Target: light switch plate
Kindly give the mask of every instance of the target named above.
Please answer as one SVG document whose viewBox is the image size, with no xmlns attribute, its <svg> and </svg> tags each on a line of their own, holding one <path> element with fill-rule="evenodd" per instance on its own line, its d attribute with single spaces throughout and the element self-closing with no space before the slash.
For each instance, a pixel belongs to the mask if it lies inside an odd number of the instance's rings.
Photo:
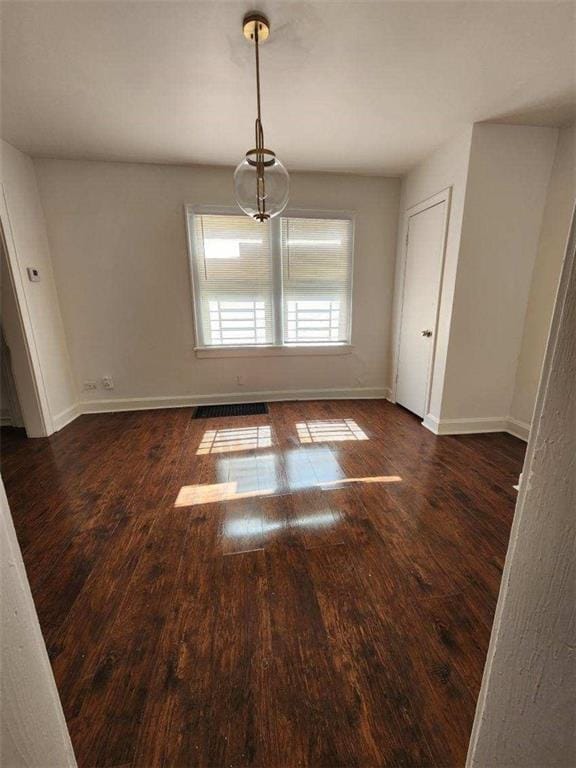
<svg viewBox="0 0 576 768">
<path fill-rule="evenodd" d="M 28 277 L 30 282 L 38 282 L 41 280 L 39 270 L 36 268 L 32 267 L 28 267 L 27 270 Z"/>
</svg>

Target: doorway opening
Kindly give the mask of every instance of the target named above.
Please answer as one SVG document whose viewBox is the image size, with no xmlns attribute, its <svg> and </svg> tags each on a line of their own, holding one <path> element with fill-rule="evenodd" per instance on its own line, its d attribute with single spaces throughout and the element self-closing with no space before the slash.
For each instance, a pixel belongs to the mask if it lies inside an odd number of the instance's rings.
<svg viewBox="0 0 576 768">
<path fill-rule="evenodd" d="M 2 416 L 11 421 L 12 425 L 24 427 L 28 437 L 42 437 L 51 433 L 51 418 L 40 370 L 40 364 L 34 340 L 31 320 L 25 299 L 21 276 L 18 269 L 4 195 L 0 193 L 0 284 L 1 288 L 0 319 L 2 342 L 0 350 L 2 381 Z"/>
</svg>

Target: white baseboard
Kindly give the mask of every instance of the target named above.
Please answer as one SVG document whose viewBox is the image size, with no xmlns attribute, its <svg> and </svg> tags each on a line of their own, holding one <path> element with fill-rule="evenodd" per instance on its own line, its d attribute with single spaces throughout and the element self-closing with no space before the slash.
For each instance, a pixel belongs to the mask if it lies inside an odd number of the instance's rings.
<svg viewBox="0 0 576 768">
<path fill-rule="evenodd" d="M 82 412 L 80 403 L 76 403 L 63 411 L 54 417 L 53 420 L 54 431 L 56 432 L 60 430 L 79 416 Z"/>
<path fill-rule="evenodd" d="M 376 388 L 328 389 L 242 392 L 202 395 L 172 396 L 143 398 L 106 399 L 82 401 L 70 407 L 53 418 L 54 428 L 57 432 L 82 414 L 119 412 L 184 407 L 193 407 L 201 405 L 236 403 L 260 401 L 320 400 L 333 399 L 385 399 L 391 402 L 391 388 Z M 495 432 L 507 432 L 527 442 L 531 425 L 510 417 L 455 419 L 439 419 L 428 413 L 423 420 L 423 425 L 436 435 L 450 435 Z"/>
<path fill-rule="evenodd" d="M 527 442 L 530 429 L 530 425 L 509 417 L 484 417 L 464 419 L 439 419 L 428 413 L 423 420 L 423 425 L 436 435 L 451 435 L 502 432 L 507 432 Z"/>
<path fill-rule="evenodd" d="M 530 424 L 516 419 L 510 416 L 509 416 L 507 420 L 508 424 L 507 431 L 514 436 L 515 436 L 524 441 L 528 441 L 530 430 Z"/>
<path fill-rule="evenodd" d="M 423 419 L 422 424 L 425 427 L 434 434 L 438 435 L 440 434 L 439 427 L 439 420 L 431 414 L 426 414 Z"/>
<path fill-rule="evenodd" d="M 507 420 L 504 418 L 485 418 L 453 419 L 438 419 L 430 414 L 427 414 L 423 422 L 424 426 L 437 435 L 445 435 L 468 434 L 492 432 L 507 431 Z"/>
<path fill-rule="evenodd" d="M 198 395 L 163 397 L 112 399 L 83 401 L 79 403 L 79 413 L 96 413 L 129 411 L 184 407 L 192 407 L 202 405 L 236 403 L 260 401 L 316 400 L 337 399 L 386 399 L 388 392 L 388 388 L 358 388 L 352 389 L 293 390 L 279 391 L 266 391 L 225 393 L 210 395 Z"/>
</svg>

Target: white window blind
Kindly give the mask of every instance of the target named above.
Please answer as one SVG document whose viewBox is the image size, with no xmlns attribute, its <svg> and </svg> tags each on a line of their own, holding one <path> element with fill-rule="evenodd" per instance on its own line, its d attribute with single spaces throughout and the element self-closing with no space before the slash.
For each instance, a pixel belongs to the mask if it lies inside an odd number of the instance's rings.
<svg viewBox="0 0 576 768">
<path fill-rule="evenodd" d="M 310 344 L 344 343 L 349 340 L 352 250 L 352 229 L 350 220 L 335 220 L 289 217 L 281 219 L 281 245 L 283 272 L 283 317 L 284 337 L 285 343 Z"/>
<path fill-rule="evenodd" d="M 202 215 L 193 216 L 193 261 L 198 342 L 200 346 L 268 345 L 274 343 L 272 258 L 268 228 L 244 215 Z"/>
<path fill-rule="evenodd" d="M 262 224 L 242 215 L 188 211 L 198 346 L 203 347 L 309 345 L 331 345 L 350 342 L 350 332 L 353 244 L 353 223 L 351 218 L 326 218 L 303 215 L 282 217 Z"/>
</svg>

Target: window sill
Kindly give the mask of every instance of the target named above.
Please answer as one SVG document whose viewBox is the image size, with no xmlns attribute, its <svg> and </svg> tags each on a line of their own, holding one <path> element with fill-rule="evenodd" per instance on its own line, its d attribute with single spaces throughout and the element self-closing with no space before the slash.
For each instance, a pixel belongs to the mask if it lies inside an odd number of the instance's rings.
<svg viewBox="0 0 576 768">
<path fill-rule="evenodd" d="M 338 356 L 351 354 L 354 347 L 350 344 L 333 344 L 335 345 L 275 346 L 249 346 L 227 347 L 195 347 L 196 358 L 250 357 L 263 357 L 278 356 L 282 357 L 301 356 Z"/>
</svg>

